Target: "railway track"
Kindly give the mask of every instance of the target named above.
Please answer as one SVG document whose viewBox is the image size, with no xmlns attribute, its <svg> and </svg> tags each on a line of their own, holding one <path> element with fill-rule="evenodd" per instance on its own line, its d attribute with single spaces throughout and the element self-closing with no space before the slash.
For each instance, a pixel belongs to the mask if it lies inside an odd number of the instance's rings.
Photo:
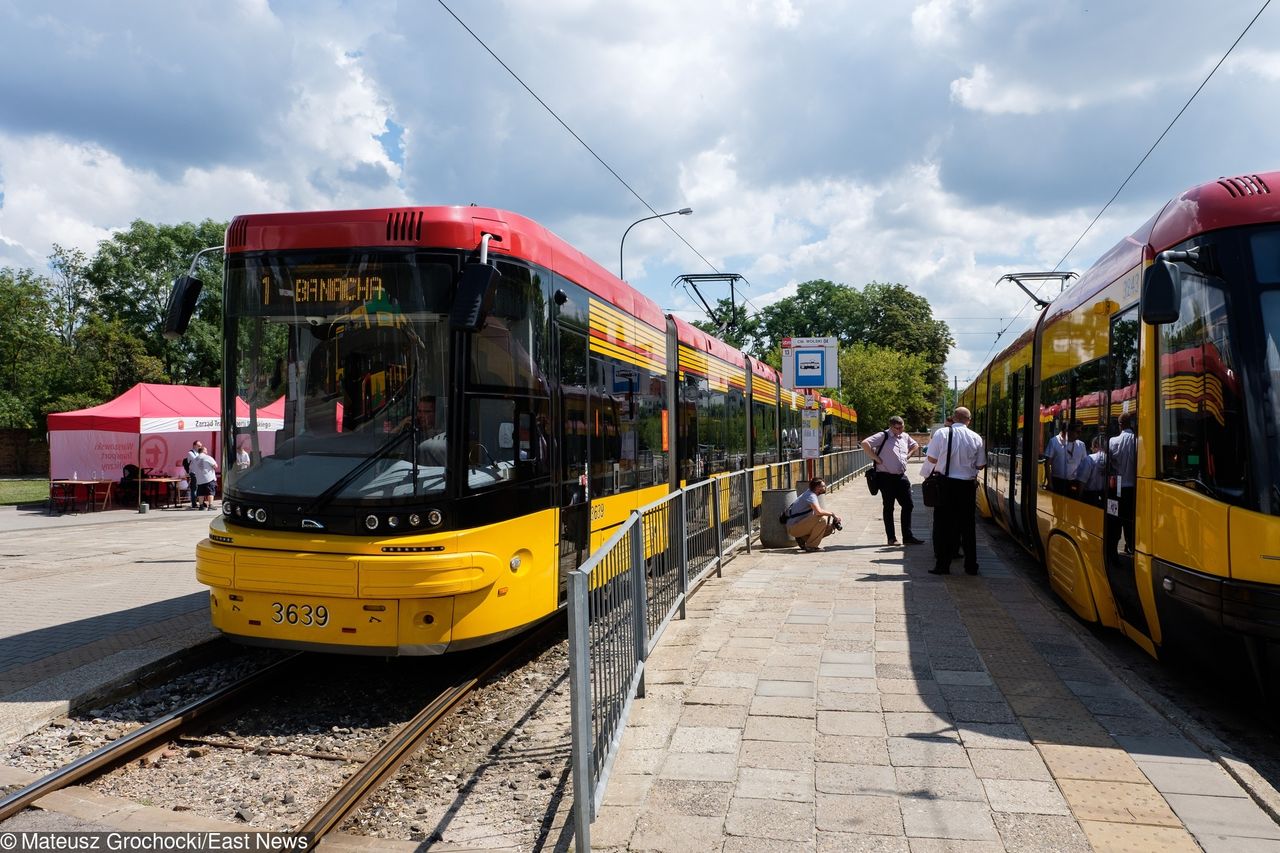
<svg viewBox="0 0 1280 853">
<path fill-rule="evenodd" d="M 448 659 L 457 669 L 409 721 L 394 731 L 338 788 L 330 799 L 311 812 L 311 816 L 289 831 L 309 837 L 314 842 L 336 829 L 361 807 L 362 803 L 391 777 L 452 711 L 479 687 L 505 668 L 514 668 L 533 649 L 550 643 L 552 635 L 563 630 L 562 620 L 549 619 L 529 633 L 501 645 Z M 314 659 L 299 653 L 185 705 L 40 778 L 36 782 L 0 798 L 0 823 L 55 791 L 89 781 L 142 756 L 161 750 L 172 741 L 202 744 L 215 748 L 295 756 L 302 754 L 290 748 L 270 749 L 243 741 L 195 736 L 194 731 L 241 705 L 261 698 L 263 686 L 295 682 L 300 658 Z M 357 759 L 350 754 L 307 755 L 307 757 L 354 763 Z"/>
<path fill-rule="evenodd" d="M 551 635 L 563 629 L 563 622 L 550 617 L 529 634 L 496 648 L 503 650 L 495 656 L 477 659 L 448 686 L 433 699 L 412 719 L 402 727 L 341 786 L 329 800 L 295 831 L 310 838 L 313 843 L 337 827 L 358 809 L 363 801 L 396 773 L 400 766 L 431 733 L 450 711 L 495 674 L 527 654 L 530 646 L 539 646 L 547 642 Z"/>
<path fill-rule="evenodd" d="M 0 822 L 8 819 L 48 794 L 97 776 L 138 756 L 147 754 L 195 726 L 245 701 L 255 688 L 285 674 L 296 665 L 302 653 L 297 653 L 223 687 L 208 695 L 194 700 L 138 729 L 111 742 L 65 766 L 47 774 L 31 784 L 0 798 Z"/>
</svg>

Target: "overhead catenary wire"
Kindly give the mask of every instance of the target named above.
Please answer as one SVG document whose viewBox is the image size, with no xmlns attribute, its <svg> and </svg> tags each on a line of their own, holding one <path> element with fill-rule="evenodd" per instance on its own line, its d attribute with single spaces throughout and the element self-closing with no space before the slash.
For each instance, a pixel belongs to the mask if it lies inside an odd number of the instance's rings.
<svg viewBox="0 0 1280 853">
<path fill-rule="evenodd" d="M 717 273 L 722 272 L 704 256 L 645 199 L 575 131 L 491 48 L 450 8 L 444 0 L 436 0 L 439 4 L 493 59 L 499 63 L 522 88 L 532 97 L 584 148 L 649 211 L 712 270 Z"/>
<path fill-rule="evenodd" d="M 1108 200 L 1053 268 L 1053 272 L 1058 270 L 1115 200 L 1188 108 L 1270 4 L 1271 0 L 1264 0 L 1260 8 L 1172 119 Z M 1028 300 L 1009 322 L 997 333 L 987 354 L 980 362 L 985 364 L 1002 336 L 1035 299 Z M 1037 296 L 1046 284 L 1047 280 L 1035 292 Z"/>
</svg>

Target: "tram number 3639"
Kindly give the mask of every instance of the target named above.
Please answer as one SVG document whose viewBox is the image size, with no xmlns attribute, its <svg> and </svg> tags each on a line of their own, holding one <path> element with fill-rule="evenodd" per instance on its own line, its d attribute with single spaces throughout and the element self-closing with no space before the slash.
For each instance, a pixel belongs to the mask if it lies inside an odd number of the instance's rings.
<svg viewBox="0 0 1280 853">
<path fill-rule="evenodd" d="M 286 604 L 279 602 L 272 602 L 272 622 L 279 624 L 300 625 L 306 627 L 323 627 L 327 625 L 329 618 L 328 608 L 322 605 L 314 607 L 308 604 Z"/>
</svg>

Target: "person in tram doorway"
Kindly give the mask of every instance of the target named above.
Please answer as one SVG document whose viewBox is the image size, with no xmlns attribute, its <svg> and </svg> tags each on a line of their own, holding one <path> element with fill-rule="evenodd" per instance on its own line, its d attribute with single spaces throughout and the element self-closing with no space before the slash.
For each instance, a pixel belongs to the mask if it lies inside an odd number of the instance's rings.
<svg viewBox="0 0 1280 853">
<path fill-rule="evenodd" d="M 820 478 L 812 478 L 808 484 L 808 489 L 804 492 L 788 507 L 786 528 L 788 536 L 793 537 L 801 550 L 807 552 L 819 551 L 822 540 L 836 531 L 842 529 L 842 521 L 837 515 L 822 508 L 819 497 L 827 492 L 826 483 Z"/>
<path fill-rule="evenodd" d="M 1109 440 L 1110 474 L 1108 496 L 1117 498 L 1120 524 L 1124 538 L 1124 554 L 1134 554 L 1136 471 L 1136 436 L 1134 430 L 1137 412 L 1123 412 L 1119 417 L 1120 433 Z M 1108 542 L 1108 553 L 1117 552 L 1119 542 Z"/>
<path fill-rule="evenodd" d="M 919 444 L 906 432 L 903 419 L 897 415 L 889 418 L 889 427 L 878 435 L 869 436 L 860 443 L 875 465 L 875 476 L 883 504 L 883 519 L 888 546 L 896 546 L 898 542 L 894 527 L 893 513 L 895 501 L 901 508 L 900 516 L 903 540 L 907 544 L 922 544 L 923 540 L 916 538 L 912 532 L 911 522 L 914 505 L 911 492 L 911 486 L 906 474 L 906 464 L 911 455 L 919 451 Z"/>
<path fill-rule="evenodd" d="M 1095 435 L 1091 442 L 1091 452 L 1077 470 L 1077 477 L 1081 486 L 1081 496 L 1084 501 L 1095 506 L 1103 505 L 1106 481 L 1107 454 L 1102 450 L 1102 435 Z"/>
<path fill-rule="evenodd" d="M 977 575 L 979 568 L 976 557 L 976 541 L 975 518 L 977 475 L 986 465 L 985 447 L 981 436 L 968 428 L 971 418 L 970 410 L 958 406 L 953 412 L 954 426 L 940 428 L 931 439 L 928 458 L 936 471 L 943 474 L 939 505 L 934 508 L 934 527 L 933 536 L 935 567 L 928 572 L 941 575 L 950 573 L 950 563 L 956 554 L 957 544 L 963 544 L 966 574 Z"/>
<path fill-rule="evenodd" d="M 207 453 L 203 444 L 196 442 L 197 457 L 191 462 L 191 469 L 196 481 L 197 502 L 200 509 L 205 510 L 212 510 L 214 494 L 216 490 L 217 472 L 219 467 L 217 461 Z"/>
<path fill-rule="evenodd" d="M 197 493 L 197 486 L 195 474 L 191 467 L 192 463 L 199 454 L 197 448 L 201 446 L 199 441 L 195 441 L 183 460 L 183 464 L 188 484 L 188 491 L 191 503 L 190 509 L 194 510 L 198 508 Z"/>
<path fill-rule="evenodd" d="M 1078 472 L 1087 455 L 1087 451 L 1083 442 L 1078 437 L 1082 424 L 1077 420 L 1068 422 L 1064 420 L 1061 425 L 1059 434 L 1050 438 L 1045 449 L 1044 460 L 1049 469 L 1049 481 L 1054 492 L 1062 494 L 1075 494 L 1078 487 L 1073 484 L 1079 481 Z"/>
</svg>

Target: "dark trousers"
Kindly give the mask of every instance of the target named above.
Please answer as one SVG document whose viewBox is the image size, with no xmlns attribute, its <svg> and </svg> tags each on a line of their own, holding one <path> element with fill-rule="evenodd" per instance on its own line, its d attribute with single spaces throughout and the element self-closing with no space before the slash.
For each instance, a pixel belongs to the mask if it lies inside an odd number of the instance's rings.
<svg viewBox="0 0 1280 853">
<path fill-rule="evenodd" d="M 976 498 L 976 481 L 944 478 L 941 484 L 940 503 L 934 510 L 933 542 L 936 568 L 947 569 L 956 552 L 958 546 L 963 545 L 966 570 L 977 570 L 975 520 Z"/>
<path fill-rule="evenodd" d="M 197 489 L 196 478 L 194 474 L 188 474 L 188 491 L 190 495 L 191 505 L 194 508 L 197 504 Z"/>
<path fill-rule="evenodd" d="M 913 538 L 911 519 L 914 506 L 910 483 L 906 476 L 882 472 L 876 472 L 876 478 L 883 504 L 882 516 L 887 539 L 896 540 L 893 515 L 895 502 L 901 507 L 901 524 L 903 539 Z"/>
<path fill-rule="evenodd" d="M 1108 541 L 1104 544 L 1108 553 L 1115 553 L 1120 550 L 1119 541 L 1120 534 L 1123 533 L 1124 541 L 1124 550 L 1131 553 L 1134 549 L 1135 527 L 1136 487 L 1121 487 L 1118 498 L 1119 524 L 1112 524 L 1108 530 Z"/>
</svg>

